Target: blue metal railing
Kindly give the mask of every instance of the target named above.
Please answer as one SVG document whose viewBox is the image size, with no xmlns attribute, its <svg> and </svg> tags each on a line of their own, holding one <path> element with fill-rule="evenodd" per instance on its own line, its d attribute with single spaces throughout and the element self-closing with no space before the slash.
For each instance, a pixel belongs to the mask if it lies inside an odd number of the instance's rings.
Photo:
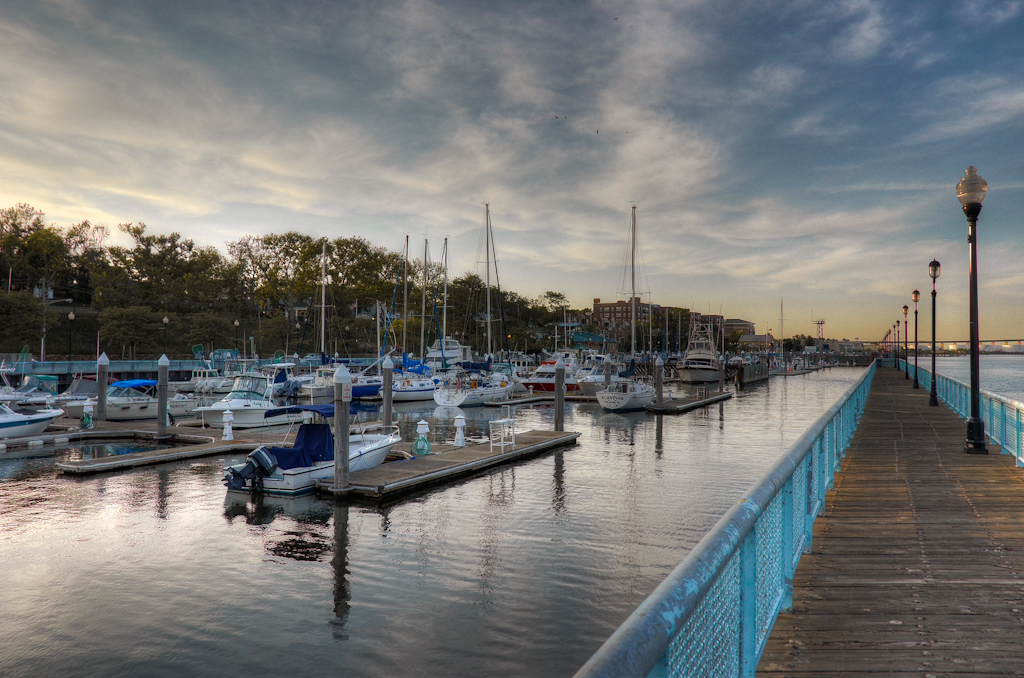
<svg viewBox="0 0 1024 678">
<path fill-rule="evenodd" d="M 876 367 L 874 361 L 866 373 L 821 417 L 801 437 L 752 490 L 736 503 L 673 571 L 576 674 L 576 678 L 705 676 L 712 678 L 753 675 L 778 613 L 792 609 L 792 579 L 801 554 L 810 552 L 813 522 L 824 507 L 824 498 L 862 414 Z"/>
<path fill-rule="evenodd" d="M 981 389 L 981 413 L 985 426 L 985 432 L 992 442 L 1001 446 L 1003 454 L 1014 454 L 1016 467 L 1024 467 L 1024 453 L 1022 453 L 1022 419 L 1024 419 L 1024 403 L 993 393 Z M 970 417 L 971 397 L 970 385 L 938 373 L 936 388 L 938 400 L 944 403 L 960 416 L 965 419 Z M 919 367 L 916 371 L 921 389 L 930 390 L 932 377 L 931 371 Z M 905 361 L 901 359 L 899 364 L 908 371 L 912 380 L 915 374 L 915 365 L 906 366 Z"/>
</svg>

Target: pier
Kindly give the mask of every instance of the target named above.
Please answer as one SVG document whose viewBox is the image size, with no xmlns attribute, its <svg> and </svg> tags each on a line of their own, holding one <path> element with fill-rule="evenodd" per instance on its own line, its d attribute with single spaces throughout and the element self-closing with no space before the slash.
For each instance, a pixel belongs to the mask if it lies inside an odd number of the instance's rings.
<svg viewBox="0 0 1024 678">
<path fill-rule="evenodd" d="M 430 455 L 387 464 L 351 474 L 347 494 L 377 500 L 383 499 L 441 484 L 499 464 L 504 464 L 523 459 L 557 448 L 575 444 L 581 433 L 575 432 L 545 431 L 535 430 L 515 434 L 515 445 L 503 447 L 486 442 L 457 447 L 450 444 L 435 444 Z M 327 479 L 318 483 L 319 490 L 333 494 L 333 479 Z"/>
<path fill-rule="evenodd" d="M 732 398 L 734 393 L 726 391 L 716 391 L 710 393 L 704 397 L 696 396 L 679 399 L 673 399 L 667 400 L 659 404 L 653 404 L 646 407 L 646 411 L 658 414 L 679 414 L 717 402 L 723 401 Z"/>
<path fill-rule="evenodd" d="M 965 424 L 948 406 L 929 407 L 926 388 L 914 389 L 901 371 L 883 367 L 876 374 L 864 415 L 814 531 L 813 551 L 802 556 L 793 581 L 793 611 L 779 616 L 758 667 L 758 675 L 855 675 L 881 672 L 902 675 L 968 673 L 972 675 L 1019 674 L 1019 648 L 1024 637 L 1024 515 L 1024 470 L 1015 467 L 1014 457 L 992 444 L 988 455 L 964 454 Z"/>
</svg>

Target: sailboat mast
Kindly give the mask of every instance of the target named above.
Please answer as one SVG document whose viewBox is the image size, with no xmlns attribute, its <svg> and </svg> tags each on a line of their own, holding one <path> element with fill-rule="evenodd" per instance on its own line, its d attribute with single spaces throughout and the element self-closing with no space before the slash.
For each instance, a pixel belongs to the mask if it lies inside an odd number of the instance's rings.
<svg viewBox="0 0 1024 678">
<path fill-rule="evenodd" d="M 326 323 L 326 238 L 323 243 L 322 256 L 322 272 L 321 281 L 322 293 L 321 316 L 321 336 L 320 349 L 321 355 L 326 353 L 325 331 Z"/>
<path fill-rule="evenodd" d="M 442 313 L 443 321 L 441 343 L 442 355 L 444 350 L 444 340 L 447 336 L 447 299 L 448 279 L 447 275 L 448 271 L 448 254 L 447 250 L 448 242 L 447 236 L 444 240 L 442 259 L 443 257 L 444 277 L 443 300 L 443 309 Z"/>
<path fill-rule="evenodd" d="M 785 345 L 784 322 L 784 299 L 780 299 L 780 332 L 782 352 L 781 350 L 783 367 L 785 368 L 786 361 L 785 356 Z"/>
<path fill-rule="evenodd" d="M 408 313 L 408 269 L 409 247 L 409 236 L 406 234 L 405 243 L 405 251 L 403 271 L 404 290 L 403 305 L 403 333 L 402 348 L 403 352 L 407 352 L 407 335 Z"/>
<path fill-rule="evenodd" d="M 425 239 L 424 247 L 423 268 L 423 282 L 421 306 L 421 332 L 420 353 L 421 361 L 425 359 L 425 335 L 426 323 L 425 319 L 426 303 L 427 271 L 428 266 L 427 257 L 427 240 Z"/>
<path fill-rule="evenodd" d="M 489 203 L 484 202 L 485 208 L 485 254 L 486 276 L 486 286 L 487 290 L 486 303 L 487 339 L 488 355 L 493 352 L 492 342 L 491 321 L 490 271 L 490 228 Z"/>
<path fill-rule="evenodd" d="M 630 236 L 631 240 L 631 357 L 635 357 L 636 331 L 637 312 L 636 305 L 636 274 L 635 270 L 636 260 L 636 220 L 635 213 L 636 207 L 634 203 L 631 208 Z"/>
</svg>

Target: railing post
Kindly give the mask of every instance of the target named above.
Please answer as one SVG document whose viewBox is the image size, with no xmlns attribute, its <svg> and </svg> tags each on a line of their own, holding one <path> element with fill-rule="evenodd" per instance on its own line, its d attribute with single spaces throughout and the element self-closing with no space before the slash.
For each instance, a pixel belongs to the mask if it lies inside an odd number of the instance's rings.
<svg viewBox="0 0 1024 678">
<path fill-rule="evenodd" d="M 1016 467 L 1022 467 L 1021 442 L 1021 412 L 1019 408 L 1015 407 L 1015 445 Z"/>
<path fill-rule="evenodd" d="M 817 451 L 813 452 L 814 448 L 812 446 L 812 453 L 816 453 L 819 458 L 818 469 L 817 488 L 816 492 L 819 502 L 815 514 L 815 518 L 824 512 L 826 491 L 826 486 L 824 448 L 821 436 L 818 436 L 815 445 Z"/>
<path fill-rule="evenodd" d="M 745 678 L 752 678 L 755 674 L 757 662 L 756 657 L 757 638 L 756 617 L 756 600 L 757 596 L 756 581 L 756 533 L 752 529 L 744 539 L 740 549 L 740 622 L 739 645 L 740 677 Z"/>
<path fill-rule="evenodd" d="M 783 590 L 781 606 L 781 612 L 786 613 L 792 612 L 793 602 L 793 577 L 795 570 L 793 500 L 793 479 L 792 474 L 783 486 L 782 493 L 782 509 L 783 513 L 782 530 L 782 547 L 783 555 L 782 582 Z"/>
</svg>

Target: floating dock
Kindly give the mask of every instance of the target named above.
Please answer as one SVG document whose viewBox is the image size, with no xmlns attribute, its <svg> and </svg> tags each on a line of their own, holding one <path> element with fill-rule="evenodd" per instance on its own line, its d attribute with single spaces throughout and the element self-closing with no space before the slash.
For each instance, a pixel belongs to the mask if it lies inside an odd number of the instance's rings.
<svg viewBox="0 0 1024 678">
<path fill-rule="evenodd" d="M 156 450 L 132 453 L 121 455 L 55 463 L 60 472 L 76 475 L 85 475 L 178 461 L 199 457 L 238 452 L 251 452 L 258 443 L 238 439 L 237 441 L 221 441 Z M 183 442 L 176 436 L 167 440 L 171 442 Z M 108 433 L 97 438 L 110 438 Z"/>
<path fill-rule="evenodd" d="M 733 397 L 733 392 L 712 392 L 705 398 L 694 397 L 688 398 L 667 400 L 660 404 L 653 404 L 646 407 L 646 411 L 659 414 L 679 414 L 711 404 L 717 402 L 726 400 Z"/>
<path fill-rule="evenodd" d="M 498 408 L 507 405 L 519 405 L 543 402 L 554 402 L 555 398 L 555 394 L 551 392 L 540 392 L 529 395 L 515 396 L 503 401 L 495 401 L 484 403 L 486 406 Z M 593 402 L 597 399 L 581 394 L 564 394 L 565 402 Z"/>
<path fill-rule="evenodd" d="M 492 447 L 489 443 L 471 444 L 461 448 L 448 444 L 433 444 L 431 454 L 402 461 L 383 464 L 376 468 L 350 473 L 348 495 L 380 500 L 442 484 L 496 465 L 503 464 L 533 456 L 556 448 L 575 444 L 582 433 L 534 430 L 516 434 L 515 447 Z M 333 478 L 318 482 L 318 490 L 333 494 Z"/>
</svg>

